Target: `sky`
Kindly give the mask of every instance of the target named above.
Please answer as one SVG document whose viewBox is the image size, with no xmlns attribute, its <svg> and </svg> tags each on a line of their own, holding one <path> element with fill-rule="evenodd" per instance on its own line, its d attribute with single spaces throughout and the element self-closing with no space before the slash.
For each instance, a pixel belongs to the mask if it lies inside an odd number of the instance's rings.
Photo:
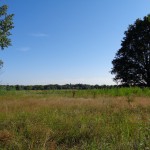
<svg viewBox="0 0 150 150">
<path fill-rule="evenodd" d="M 24 85 L 34 85 L 39 84 L 43 85 L 48 84 L 75 84 L 79 83 L 86 84 L 111 85 L 116 83 L 112 81 L 114 76 L 110 72 L 112 67 L 113 67 L 111 63 L 114 58 L 116 53 L 120 47 L 121 41 L 124 37 L 124 33 L 128 28 L 129 24 L 133 24 L 137 18 L 142 18 L 150 13 L 150 0 L 1 0 L 0 5 L 4 4 L 8 4 L 8 13 L 14 13 L 14 24 L 15 28 L 11 31 L 12 35 L 10 37 L 12 41 L 12 46 L 9 47 L 0 52 L 0 59 L 2 59 L 4 63 L 3 67 L 0 71 L 0 84 L 17 85 L 15 84 Z"/>
</svg>

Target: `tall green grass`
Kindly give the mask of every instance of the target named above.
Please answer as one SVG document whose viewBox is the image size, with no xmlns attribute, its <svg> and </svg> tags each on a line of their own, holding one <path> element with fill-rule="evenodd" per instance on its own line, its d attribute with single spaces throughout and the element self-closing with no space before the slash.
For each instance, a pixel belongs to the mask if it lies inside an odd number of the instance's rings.
<svg viewBox="0 0 150 150">
<path fill-rule="evenodd" d="M 146 96 L 150 97 L 150 89 L 148 88 L 143 88 L 136 87 L 132 88 L 113 88 L 109 89 L 107 88 L 101 89 L 85 90 L 55 90 L 45 91 L 44 94 L 50 94 L 58 96 L 58 95 L 62 96 L 73 97 L 74 94 L 74 97 L 85 97 L 83 98 L 93 97 L 93 98 L 97 96 L 132 96 L 130 95 L 139 96 Z M 42 94 L 43 94 L 42 90 L 41 93 Z M 39 93 L 40 95 L 40 92 Z"/>
<path fill-rule="evenodd" d="M 65 149 L 77 150 L 146 150 L 150 149 L 150 105 L 147 106 L 136 104 L 136 98 L 135 99 L 135 106 L 133 107 L 128 104 L 124 96 L 135 94 L 135 97 L 141 97 L 140 100 L 145 100 L 149 105 L 149 90 L 144 88 L 144 90 L 137 88 L 132 89 L 128 88 L 123 88 L 120 89 L 85 90 L 75 91 L 74 97 L 71 90 L 61 91 L 8 91 L 3 91 L 0 95 L 0 150 L 67 150 Z"/>
<path fill-rule="evenodd" d="M 68 97 L 85 98 L 95 98 L 99 96 L 131 96 L 146 97 L 150 97 L 150 88 L 142 88 L 136 87 L 132 87 L 130 88 L 106 88 L 102 89 L 84 90 L 44 90 L 28 91 L 23 90 L 19 91 L 13 90 L 12 91 L 0 90 L 0 95 L 14 95 L 14 94 L 18 97 L 19 95 L 24 96 L 22 95 L 28 96 L 30 95 L 35 96 L 39 95 L 44 96 Z"/>
</svg>

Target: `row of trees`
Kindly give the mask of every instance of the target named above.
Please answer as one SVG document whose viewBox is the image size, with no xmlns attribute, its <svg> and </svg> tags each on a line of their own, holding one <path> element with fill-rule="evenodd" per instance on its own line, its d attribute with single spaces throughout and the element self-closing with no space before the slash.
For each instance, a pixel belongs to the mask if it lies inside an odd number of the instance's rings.
<svg viewBox="0 0 150 150">
<path fill-rule="evenodd" d="M 114 85 L 107 86 L 109 85 L 95 85 L 79 84 L 70 84 L 60 85 L 57 84 L 53 85 L 27 85 L 29 86 L 21 85 L 1 85 L 0 88 L 2 90 L 66 90 L 73 89 L 77 90 L 79 89 L 83 90 L 86 89 L 84 90 L 89 89 L 97 89 L 108 88 L 112 88 L 116 87 L 116 85 L 112 86 Z"/>
</svg>

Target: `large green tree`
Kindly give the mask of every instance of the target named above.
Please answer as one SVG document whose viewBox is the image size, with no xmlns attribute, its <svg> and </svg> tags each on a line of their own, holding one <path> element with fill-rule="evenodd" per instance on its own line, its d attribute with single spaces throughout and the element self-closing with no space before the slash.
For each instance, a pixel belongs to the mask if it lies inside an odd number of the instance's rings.
<svg viewBox="0 0 150 150">
<path fill-rule="evenodd" d="M 115 75 L 115 76 L 114 80 L 121 83 L 121 84 L 132 85 L 142 85 L 150 87 L 150 15 L 146 16 L 142 19 L 137 19 L 134 23 L 133 25 L 129 25 L 128 30 L 124 32 L 125 36 L 121 43 L 121 48 L 118 50 L 114 59 L 112 62 L 113 66 L 111 73 Z"/>
<path fill-rule="evenodd" d="M 13 18 L 14 14 L 9 14 L 7 13 L 8 9 L 8 6 L 6 5 L 2 5 L 4 6 L 0 6 L 0 47 L 2 50 L 6 47 L 10 46 L 11 44 L 11 39 L 8 37 L 11 35 L 10 30 L 14 27 L 13 24 Z M 0 67 L 1 67 L 3 63 L 0 59 Z"/>
</svg>

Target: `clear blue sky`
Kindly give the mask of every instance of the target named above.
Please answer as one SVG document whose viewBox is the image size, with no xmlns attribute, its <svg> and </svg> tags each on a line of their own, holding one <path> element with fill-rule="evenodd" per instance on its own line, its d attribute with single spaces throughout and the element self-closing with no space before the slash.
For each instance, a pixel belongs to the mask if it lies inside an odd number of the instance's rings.
<svg viewBox="0 0 150 150">
<path fill-rule="evenodd" d="M 150 13 L 150 0 L 2 0 L 1 3 L 9 5 L 9 12 L 15 14 L 14 23 L 15 27 L 12 32 L 12 46 L 0 52 L 1 53 L 0 57 L 4 62 L 4 66 L 1 70 L 0 76 L 1 80 L 1 84 L 64 84 L 69 83 L 76 84 L 74 83 L 97 84 L 114 84 L 112 79 L 113 77 L 110 73 L 112 66 L 111 62 L 120 46 L 121 41 L 124 36 L 124 31 L 127 30 L 129 24 L 133 24 L 137 18 L 141 18 Z"/>
</svg>

